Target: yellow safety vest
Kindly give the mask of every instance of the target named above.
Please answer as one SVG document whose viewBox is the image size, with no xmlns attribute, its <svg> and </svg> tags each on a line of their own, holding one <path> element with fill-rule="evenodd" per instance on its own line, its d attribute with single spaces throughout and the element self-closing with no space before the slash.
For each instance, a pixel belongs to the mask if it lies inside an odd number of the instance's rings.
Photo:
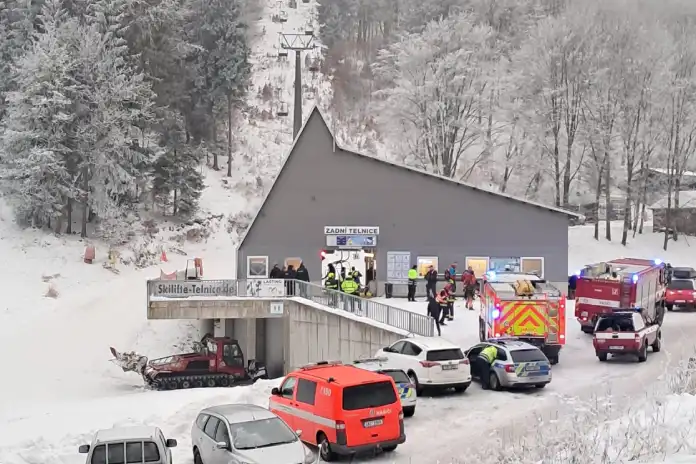
<svg viewBox="0 0 696 464">
<path fill-rule="evenodd" d="M 337 289 L 338 287 L 337 281 L 334 273 L 328 273 L 325 282 L 325 287 L 329 289 Z"/>
<path fill-rule="evenodd" d="M 351 278 L 353 277 L 348 277 L 341 283 L 341 288 L 344 293 L 351 294 L 357 292 L 357 291 L 359 287 L 357 283 Z"/>
<path fill-rule="evenodd" d="M 488 346 L 481 351 L 480 356 L 484 357 L 490 364 L 493 364 L 497 357 L 497 348 L 494 346 Z"/>
<path fill-rule="evenodd" d="M 411 280 L 416 280 L 418 277 L 418 272 L 414 269 L 410 269 L 408 272 L 408 279 Z"/>
</svg>

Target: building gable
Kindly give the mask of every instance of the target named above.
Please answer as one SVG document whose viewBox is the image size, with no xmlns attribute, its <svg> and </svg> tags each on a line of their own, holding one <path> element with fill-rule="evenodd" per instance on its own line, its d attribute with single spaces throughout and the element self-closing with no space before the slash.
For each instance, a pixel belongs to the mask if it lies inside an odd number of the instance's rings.
<svg viewBox="0 0 696 464">
<path fill-rule="evenodd" d="M 458 188 L 456 194 L 474 193 L 474 197 L 491 196 L 494 203 L 511 201 L 520 207 L 535 209 L 538 215 L 540 209 L 555 215 L 580 216 L 575 213 L 546 205 L 491 191 L 413 168 L 342 148 L 336 144 L 335 139 L 321 111 L 315 106 L 308 117 L 283 162 L 276 178 L 256 214 L 239 243 L 239 249 L 243 247 L 252 230 L 263 226 L 261 224 L 272 209 L 276 219 L 271 223 L 275 224 L 297 219 L 298 214 L 312 215 L 312 202 L 317 200 L 311 195 L 310 204 L 301 205 L 308 200 L 298 189 L 303 185 L 317 182 L 317 171 L 319 163 L 327 168 L 330 172 L 320 172 L 321 177 L 335 178 L 336 189 L 342 189 L 349 185 L 353 188 L 360 188 L 360 179 L 345 179 L 338 170 L 334 172 L 323 157 L 328 153 L 338 156 L 361 159 L 365 169 L 372 169 L 382 171 L 386 169 L 403 171 L 407 177 L 415 176 L 428 178 L 434 184 L 447 184 L 447 190 Z M 296 195 L 296 204 L 290 208 L 277 208 L 272 205 L 276 195 L 289 196 Z M 336 225 L 353 224 L 347 218 L 340 223 L 326 225 Z M 385 195 L 391 190 L 395 192 L 400 189 L 387 185 Z M 398 201 L 396 195 L 393 200 Z"/>
</svg>

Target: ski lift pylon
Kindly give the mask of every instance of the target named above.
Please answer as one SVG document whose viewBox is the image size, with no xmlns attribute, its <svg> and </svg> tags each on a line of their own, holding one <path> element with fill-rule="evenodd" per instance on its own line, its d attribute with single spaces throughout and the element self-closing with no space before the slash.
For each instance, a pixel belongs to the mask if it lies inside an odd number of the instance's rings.
<svg viewBox="0 0 696 464">
<path fill-rule="evenodd" d="M 277 115 L 283 117 L 288 116 L 289 112 L 287 103 L 283 102 L 281 102 L 279 108 L 277 112 Z"/>
</svg>

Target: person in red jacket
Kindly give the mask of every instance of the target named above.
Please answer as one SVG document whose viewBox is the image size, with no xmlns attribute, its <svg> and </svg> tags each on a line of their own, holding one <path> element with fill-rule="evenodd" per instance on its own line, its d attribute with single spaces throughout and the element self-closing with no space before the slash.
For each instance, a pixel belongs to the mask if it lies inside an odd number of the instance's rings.
<svg viewBox="0 0 696 464">
<path fill-rule="evenodd" d="M 462 282 L 464 290 L 466 302 L 466 306 L 469 310 L 473 310 L 473 299 L 474 299 L 477 282 L 473 269 L 470 266 L 462 275 Z"/>
</svg>

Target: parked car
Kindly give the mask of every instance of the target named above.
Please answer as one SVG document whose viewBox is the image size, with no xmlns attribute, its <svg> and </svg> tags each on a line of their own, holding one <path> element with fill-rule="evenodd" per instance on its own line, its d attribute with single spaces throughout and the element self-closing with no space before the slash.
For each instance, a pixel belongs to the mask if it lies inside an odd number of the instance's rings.
<svg viewBox="0 0 696 464">
<path fill-rule="evenodd" d="M 339 457 L 380 451 L 391 452 L 406 440 L 404 429 L 404 416 L 394 382 L 390 377 L 338 362 L 321 361 L 301 368 L 287 375 L 279 387 L 272 389 L 268 407 L 294 428 L 303 430 L 302 440 L 319 448 L 320 457 L 325 461 L 333 461 Z"/>
<path fill-rule="evenodd" d="M 165 464 L 172 464 L 172 454 L 170 448 L 177 447 L 177 441 L 173 439 L 166 439 L 159 427 L 145 426 L 132 426 L 99 430 L 95 434 L 90 445 L 85 444 L 79 447 L 79 452 L 87 455 L 86 464 L 150 463 Z"/>
<path fill-rule="evenodd" d="M 353 364 L 359 368 L 382 374 L 391 377 L 395 384 L 400 397 L 404 415 L 406 417 L 412 417 L 415 413 L 417 402 L 417 395 L 415 386 L 411 381 L 407 374 L 401 369 L 390 368 L 386 363 L 389 359 L 384 358 L 369 358 L 356 360 Z"/>
<path fill-rule="evenodd" d="M 191 432 L 192 450 L 195 464 L 225 464 L 234 463 L 257 464 L 307 464 L 316 462 L 315 454 L 298 439 L 301 432 L 295 432 L 277 415 L 265 408 L 249 404 L 228 404 L 206 408 L 201 411 L 193 424 Z"/>
<path fill-rule="evenodd" d="M 671 268 L 671 276 L 665 294 L 665 305 L 668 311 L 672 311 L 676 308 L 683 308 L 692 309 L 696 307 L 696 272 L 693 268 L 681 267 Z"/>
<path fill-rule="evenodd" d="M 472 374 L 474 378 L 480 379 L 483 374 L 480 370 L 477 360 L 478 356 L 483 349 L 491 345 L 497 347 L 497 357 L 488 373 L 491 390 L 500 390 L 504 388 L 534 387 L 543 388 L 552 381 L 551 365 L 547 357 L 538 347 L 523 341 L 513 339 L 504 339 L 498 338 L 489 340 L 475 345 L 467 351 L 466 355 L 472 366 Z"/>
<path fill-rule="evenodd" d="M 441 338 L 427 337 L 410 337 L 398 341 L 377 351 L 375 357 L 388 359 L 384 364 L 392 368 L 398 368 L 407 373 L 418 394 L 426 388 L 453 388 L 458 392 L 464 392 L 470 386 L 472 378 L 469 361 L 464 355 L 460 347 L 453 343 Z"/>
</svg>

